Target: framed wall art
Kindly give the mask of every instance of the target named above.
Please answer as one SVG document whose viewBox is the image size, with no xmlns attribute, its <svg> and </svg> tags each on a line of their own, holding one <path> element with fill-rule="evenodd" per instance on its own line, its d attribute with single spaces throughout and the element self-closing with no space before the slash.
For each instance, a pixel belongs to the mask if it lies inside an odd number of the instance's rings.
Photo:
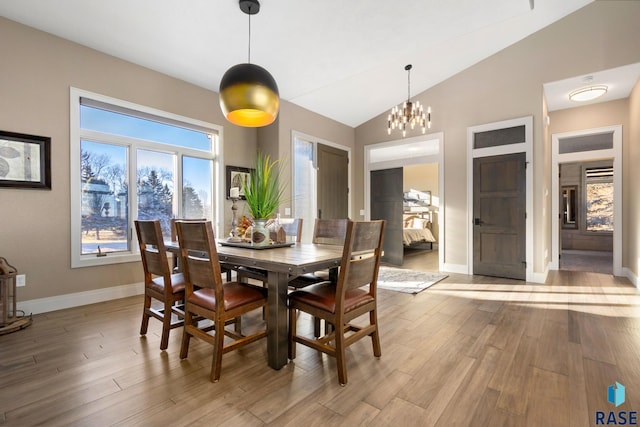
<svg viewBox="0 0 640 427">
<path fill-rule="evenodd" d="M 0 131 L 0 187 L 43 189 L 51 189 L 51 138 L 4 131 Z"/>
<path fill-rule="evenodd" d="M 230 194 L 231 188 L 235 187 L 239 189 L 239 199 L 245 200 L 243 189 L 243 183 L 248 181 L 252 169 L 243 167 L 230 166 L 226 166 L 226 199 L 230 199 Z"/>
</svg>

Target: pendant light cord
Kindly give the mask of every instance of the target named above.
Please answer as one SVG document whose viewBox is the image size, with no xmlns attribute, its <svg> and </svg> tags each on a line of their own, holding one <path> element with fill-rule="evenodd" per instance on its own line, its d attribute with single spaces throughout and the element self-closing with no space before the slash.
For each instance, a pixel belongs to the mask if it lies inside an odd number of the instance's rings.
<svg viewBox="0 0 640 427">
<path fill-rule="evenodd" d="M 409 103 L 410 99 L 410 69 L 406 71 L 408 71 L 408 93 L 407 100 Z"/>
<path fill-rule="evenodd" d="M 249 6 L 249 11 L 248 16 L 249 16 L 248 35 L 249 33 L 248 42 L 248 63 L 251 63 L 251 17 L 251 6 Z"/>
</svg>

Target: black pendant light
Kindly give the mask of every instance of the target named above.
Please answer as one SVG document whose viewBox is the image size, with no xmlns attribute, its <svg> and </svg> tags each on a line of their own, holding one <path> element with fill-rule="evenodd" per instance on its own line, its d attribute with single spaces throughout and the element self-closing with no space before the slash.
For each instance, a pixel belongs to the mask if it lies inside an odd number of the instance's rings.
<svg viewBox="0 0 640 427">
<path fill-rule="evenodd" d="M 221 109 L 228 121 L 239 126 L 248 127 L 259 127 L 268 125 L 275 121 L 279 111 L 279 94 L 277 85 L 275 80 L 267 70 L 260 66 L 250 63 L 251 29 L 251 15 L 259 13 L 260 7 L 258 0 L 239 0 L 240 9 L 249 16 L 249 52 L 248 63 L 238 64 L 228 69 L 221 79 L 219 92 Z"/>
</svg>

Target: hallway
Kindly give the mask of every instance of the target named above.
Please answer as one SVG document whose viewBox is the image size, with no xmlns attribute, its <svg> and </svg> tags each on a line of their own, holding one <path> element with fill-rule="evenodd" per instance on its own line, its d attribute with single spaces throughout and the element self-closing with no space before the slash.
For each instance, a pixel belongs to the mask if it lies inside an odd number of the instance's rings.
<svg viewBox="0 0 640 427">
<path fill-rule="evenodd" d="M 613 274 L 613 252 L 607 251 L 595 251 L 573 250 L 565 250 L 562 251 L 560 259 L 560 270 L 571 271 L 575 271 L 592 272 L 606 274 Z"/>
</svg>

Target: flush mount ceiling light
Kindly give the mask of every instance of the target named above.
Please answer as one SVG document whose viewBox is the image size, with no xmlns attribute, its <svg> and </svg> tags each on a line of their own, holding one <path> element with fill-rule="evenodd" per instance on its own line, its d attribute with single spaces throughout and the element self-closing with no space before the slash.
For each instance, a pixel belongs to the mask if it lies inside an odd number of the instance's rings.
<svg viewBox="0 0 640 427">
<path fill-rule="evenodd" d="M 426 116 L 422 105 L 421 105 L 419 101 L 411 102 L 410 95 L 410 71 L 412 68 L 412 64 L 407 64 L 404 69 L 408 72 L 408 94 L 407 101 L 402 104 L 402 106 L 394 106 L 391 111 L 388 117 L 388 134 L 391 134 L 392 129 L 401 129 L 403 137 L 406 136 L 406 128 L 408 124 L 413 130 L 416 124 L 421 126 L 423 135 L 426 131 L 426 127 L 431 128 L 431 107 L 427 108 Z"/>
<path fill-rule="evenodd" d="M 240 9 L 249 16 L 249 39 L 248 62 L 236 65 L 228 69 L 221 79 L 219 92 L 221 109 L 228 121 L 239 126 L 248 127 L 259 127 L 268 125 L 274 122 L 279 112 L 279 93 L 276 81 L 267 70 L 260 66 L 250 63 L 251 45 L 251 15 L 259 13 L 260 7 L 258 0 L 239 0 Z"/>
<path fill-rule="evenodd" d="M 592 100 L 597 98 L 603 95 L 608 91 L 608 87 L 604 85 L 599 85 L 595 86 L 591 86 L 579 89 L 574 91 L 569 94 L 569 100 L 577 102 L 583 102 Z"/>
</svg>

